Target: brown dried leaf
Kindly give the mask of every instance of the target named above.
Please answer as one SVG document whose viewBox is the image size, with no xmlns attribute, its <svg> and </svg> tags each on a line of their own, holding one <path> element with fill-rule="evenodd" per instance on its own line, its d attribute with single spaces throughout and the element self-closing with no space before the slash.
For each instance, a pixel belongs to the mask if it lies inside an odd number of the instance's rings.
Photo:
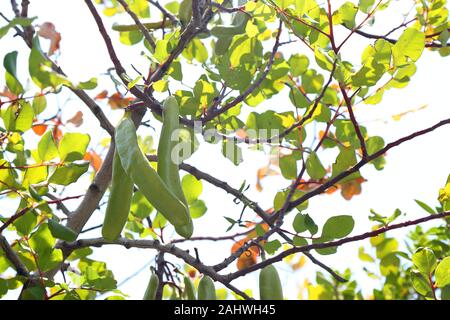
<svg viewBox="0 0 450 320">
<path fill-rule="evenodd" d="M 68 120 L 67 119 L 67 123 L 72 123 L 75 127 L 79 127 L 83 122 L 83 113 L 81 111 L 77 111 L 77 112 L 73 117 Z"/>
<path fill-rule="evenodd" d="M 46 39 L 50 39 L 50 45 L 48 53 L 49 55 L 53 55 L 56 51 L 60 49 L 61 33 L 57 32 L 54 24 L 50 22 L 45 22 L 39 26 L 38 35 Z"/>
</svg>

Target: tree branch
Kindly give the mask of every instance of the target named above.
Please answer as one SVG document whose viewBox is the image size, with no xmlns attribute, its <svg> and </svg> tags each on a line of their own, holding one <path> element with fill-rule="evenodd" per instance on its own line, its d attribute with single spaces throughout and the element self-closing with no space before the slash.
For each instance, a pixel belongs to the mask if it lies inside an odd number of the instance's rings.
<svg viewBox="0 0 450 320">
<path fill-rule="evenodd" d="M 157 1 L 151 0 L 147 0 L 147 1 L 158 9 L 162 14 L 164 19 L 166 17 L 171 20 L 173 25 L 176 26 L 178 23 L 178 19 L 168 11 Z"/>
<path fill-rule="evenodd" d="M 363 136 L 359 125 L 354 114 L 352 104 L 351 98 L 347 95 L 346 89 L 343 83 L 339 83 L 340 89 L 347 107 L 349 113 L 350 119 L 352 123 L 359 141 L 362 153 L 362 157 L 365 158 L 368 156 L 367 150 L 364 137 Z"/>
<path fill-rule="evenodd" d="M 182 260 L 186 263 L 197 269 L 200 272 L 209 276 L 214 280 L 219 282 L 245 299 L 253 299 L 246 294 L 229 283 L 231 281 L 225 281 L 223 276 L 219 274 L 211 267 L 205 265 L 196 258 L 189 254 L 189 252 L 181 249 L 172 244 L 162 244 L 158 241 L 154 240 L 133 240 L 124 238 L 120 238 L 112 243 L 102 238 L 94 238 L 92 239 L 84 239 L 69 243 L 63 242 L 59 245 L 66 251 L 72 251 L 76 249 L 87 247 L 101 247 L 105 245 L 120 245 L 126 248 L 132 248 L 155 249 L 159 252 L 170 254 Z"/>
<path fill-rule="evenodd" d="M 307 193 L 301 197 L 290 203 L 288 210 L 291 210 L 305 201 L 325 191 L 330 187 L 331 187 L 346 177 L 357 171 L 362 167 L 371 161 L 381 156 L 391 149 L 398 146 L 403 143 L 433 131 L 444 125 L 450 124 L 450 118 L 441 121 L 432 126 L 422 130 L 413 133 L 388 144 L 383 148 L 376 152 L 362 159 L 355 165 L 349 169 L 342 172 L 333 178 L 330 179 L 319 187 L 310 192 Z M 270 217 L 273 219 L 276 219 L 278 214 L 276 213 Z"/>
<path fill-rule="evenodd" d="M 432 220 L 445 218 L 450 216 L 450 211 L 432 215 L 417 219 L 382 227 L 376 230 L 354 236 L 332 241 L 312 244 L 300 247 L 296 247 L 286 250 L 278 255 L 242 270 L 224 276 L 228 281 L 232 281 L 247 274 L 263 268 L 268 265 L 281 261 L 286 257 L 296 253 L 304 253 L 316 249 L 322 249 L 334 247 L 338 247 L 344 244 L 363 240 L 369 238 L 375 237 L 388 231 L 402 228 L 427 222 Z"/>
<path fill-rule="evenodd" d="M 0 246 L 5 254 L 6 257 L 11 263 L 14 267 L 17 272 L 17 274 L 22 276 L 29 277 L 30 277 L 29 271 L 25 265 L 17 254 L 12 248 L 4 236 L 0 234 Z"/>
</svg>

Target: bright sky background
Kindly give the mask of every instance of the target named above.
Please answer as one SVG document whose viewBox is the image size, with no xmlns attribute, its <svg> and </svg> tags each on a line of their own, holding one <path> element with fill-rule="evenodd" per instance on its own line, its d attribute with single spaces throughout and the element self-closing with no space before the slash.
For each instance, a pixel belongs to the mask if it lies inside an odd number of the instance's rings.
<svg viewBox="0 0 450 320">
<path fill-rule="evenodd" d="M 450 171 L 450 155 L 446 149 L 447 139 L 450 134 L 450 127 L 443 127 L 434 132 L 394 149 L 388 153 L 386 167 L 380 174 L 370 166 L 361 170 L 362 174 L 368 181 L 363 184 L 363 193 L 349 201 L 344 200 L 337 191 L 333 196 L 325 195 L 313 198 L 310 202 L 308 212 L 320 227 L 328 217 L 339 214 L 351 214 L 356 221 L 355 234 L 369 230 L 371 226 L 368 216 L 370 208 L 389 216 L 397 207 L 408 214 L 400 219 L 411 219 L 426 215 L 412 200 L 419 199 L 433 205 L 437 204 L 437 192 L 439 187 L 443 186 Z M 356 110 L 356 116 L 360 123 L 366 126 L 370 135 L 380 135 L 388 142 L 431 125 L 450 116 L 448 101 L 448 83 L 447 76 L 450 72 L 450 64 L 436 53 L 426 50 L 417 64 L 417 72 L 407 88 L 400 90 L 391 90 L 386 93 L 381 104 L 374 106 L 360 105 Z M 93 96 L 104 88 L 113 91 L 108 78 L 100 75 L 112 66 L 97 28 L 83 1 L 60 1 L 42 0 L 31 2 L 30 16 L 38 16 L 36 23 L 51 21 L 62 35 L 61 52 L 58 63 L 72 80 L 86 80 L 93 77 L 99 77 L 99 88 L 89 92 Z M 288 181 L 277 176 L 263 179 L 263 192 L 258 192 L 255 188 L 257 169 L 267 164 L 269 155 L 243 148 L 244 162 L 237 167 L 222 157 L 219 146 L 202 143 L 201 147 L 187 162 L 239 189 L 244 178 L 252 186 L 245 194 L 266 209 L 272 206 L 272 199 L 276 192 L 288 185 Z M 223 235 L 228 226 L 222 216 L 238 217 L 242 207 L 234 205 L 232 196 L 203 182 L 202 199 L 206 200 L 208 211 L 206 215 L 195 221 L 194 235 Z M 95 249 L 95 258 L 106 261 L 119 283 L 150 262 L 156 253 L 151 250 L 125 249 L 114 246 Z M 333 256 L 317 256 L 324 262 L 338 270 L 351 267 L 355 276 L 364 285 L 364 293 L 369 294 L 376 281 L 369 280 L 362 269 L 364 265 L 357 257 L 358 248 L 364 243 L 356 243 L 343 246 Z M 64 104 L 63 116 L 66 120 L 80 110 L 84 113 L 84 124 L 78 128 L 68 128 L 72 131 L 91 133 L 91 148 L 106 135 L 81 101 L 75 98 Z M 394 1 L 388 10 L 377 15 L 376 26 L 365 28 L 368 32 L 382 34 L 403 22 L 402 14 L 409 12 L 411 1 Z M 285 289 L 285 295 L 292 299 L 297 298 L 298 286 L 307 278 L 313 281 L 316 267 L 310 261 L 303 268 L 293 274 L 285 263 L 278 263 Z M 0 57 L 13 50 L 19 51 L 19 78 L 23 81 L 27 76 L 28 49 L 20 38 L 12 38 L 12 32 L 1 41 Z M 202 261 L 208 264 L 219 263 L 229 252 L 232 242 L 228 241 L 222 245 L 212 242 L 197 243 Z M 138 56 L 143 47 L 127 47 L 119 44 L 118 33 L 110 32 L 119 56 L 131 76 L 135 76 L 131 68 L 131 63 L 139 68 L 145 60 Z M 141 299 L 150 273 L 146 269 L 118 288 L 136 299 Z M 344 59 L 357 63 L 363 50 L 370 42 L 355 34 L 342 50 Z M 288 91 L 284 90 L 281 94 L 254 109 L 259 113 L 269 107 L 277 111 L 293 110 L 287 97 Z M 233 284 L 242 289 L 251 288 L 257 297 L 257 272 L 236 280 Z M 184 71 L 185 83 L 193 83 L 200 74 L 194 66 L 189 66 Z M 403 117 L 401 121 L 392 121 L 392 115 L 420 107 L 425 104 L 429 105 L 426 109 Z M 7 203 L 2 200 L 1 215 L 10 216 L 17 205 L 13 200 Z M 294 51 L 306 53 L 305 47 L 296 43 L 280 50 L 287 56 Z M 111 111 L 108 106 L 102 104 L 103 109 L 114 124 L 121 118 L 121 111 Z M 87 174 L 83 183 L 76 184 L 78 188 L 69 188 L 67 194 L 81 194 L 89 183 Z M 9 1 L 0 1 L 0 12 L 12 18 Z M 86 227 L 102 223 L 102 213 L 96 212 Z M 96 237 L 100 235 L 100 229 L 83 235 L 83 237 Z M 405 231 L 390 232 L 400 240 Z M 138 131 L 144 135 L 153 134 L 150 128 Z M 77 200 L 66 204 L 71 208 L 76 208 Z M 343 1 L 333 1 L 333 7 L 338 8 Z M 103 18 L 106 25 L 111 25 L 113 19 Z M 122 22 L 130 22 L 128 16 L 121 16 Z M 29 149 L 37 141 L 27 140 Z M 159 12 L 153 11 L 152 19 L 157 19 Z M 7 298 L 16 298 L 16 292 L 8 294 Z M 4 79 L 4 69 L 0 69 L 0 79 Z M 347 30 L 339 33 L 340 38 L 346 36 Z M 243 115 L 254 110 L 246 107 Z M 157 133 L 160 126 L 153 120 Z M 288 217 L 286 224 L 293 218 L 293 214 Z M 226 272 L 234 270 L 234 264 Z M 253 215 L 249 210 L 247 218 Z M 59 98 L 61 104 L 65 99 Z"/>
</svg>

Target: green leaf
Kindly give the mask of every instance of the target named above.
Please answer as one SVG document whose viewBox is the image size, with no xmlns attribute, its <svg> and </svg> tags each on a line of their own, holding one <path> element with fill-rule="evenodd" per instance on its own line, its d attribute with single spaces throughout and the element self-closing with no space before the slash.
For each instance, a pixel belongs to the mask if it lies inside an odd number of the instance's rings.
<svg viewBox="0 0 450 320">
<path fill-rule="evenodd" d="M 324 76 L 320 74 L 318 74 L 316 70 L 309 69 L 303 74 L 302 75 L 302 85 L 306 93 L 319 93 L 322 88 L 324 81 Z"/>
<path fill-rule="evenodd" d="M 325 248 L 315 249 L 317 253 L 321 254 L 322 255 L 329 255 L 333 254 L 337 252 L 337 247 L 327 247 L 329 248 Z M 314 244 L 328 242 L 333 240 L 333 239 L 326 237 L 321 236 L 320 238 L 314 238 L 312 242 Z"/>
<path fill-rule="evenodd" d="M 302 75 L 308 68 L 309 64 L 309 60 L 307 56 L 305 55 L 295 54 L 290 57 L 288 61 L 290 68 L 290 73 L 295 77 Z"/>
<path fill-rule="evenodd" d="M 187 202 L 190 204 L 196 200 L 197 200 L 200 195 L 202 192 L 202 182 L 192 175 L 190 174 L 186 174 L 182 179 L 182 188 L 186 198 Z"/>
<path fill-rule="evenodd" d="M 328 219 L 324 224 L 321 237 L 324 237 L 332 239 L 336 239 L 345 237 L 353 231 L 354 225 L 354 220 L 352 216 L 346 215 L 338 215 L 340 216 L 335 216 Z"/>
<path fill-rule="evenodd" d="M 312 235 L 316 234 L 318 231 L 318 227 L 315 223 L 313 219 L 308 215 L 310 214 L 306 214 L 305 217 L 305 223 L 306 227 L 311 234 Z"/>
<path fill-rule="evenodd" d="M 322 51 L 322 49 L 317 46 L 316 46 L 314 50 L 316 63 L 323 69 L 329 71 L 331 71 L 333 67 L 333 62 L 331 58 L 327 54 Z"/>
<path fill-rule="evenodd" d="M 274 240 L 272 241 L 268 241 L 264 244 L 264 248 L 266 252 L 270 255 L 273 255 L 281 246 L 281 242 L 278 240 Z"/>
<path fill-rule="evenodd" d="M 294 219 L 293 223 L 293 227 L 296 232 L 297 233 L 301 233 L 307 230 L 308 230 L 308 228 L 306 224 L 306 217 L 307 215 L 299 213 L 298 213 Z"/>
<path fill-rule="evenodd" d="M 34 116 L 33 108 L 31 106 L 28 102 L 21 100 L 19 105 L 14 104 L 9 106 L 7 110 L 1 115 L 4 121 L 5 127 L 8 131 L 12 131 L 24 133 L 31 128 L 32 123 Z"/>
<path fill-rule="evenodd" d="M 358 5 L 360 10 L 365 13 L 369 13 L 373 6 L 375 2 L 375 0 L 359 0 L 359 5 Z"/>
<path fill-rule="evenodd" d="M 201 40 L 194 38 L 196 39 L 191 40 L 188 45 L 185 49 L 182 54 L 188 61 L 192 61 L 194 59 L 201 63 L 205 63 L 207 61 L 208 57 L 208 52 Z"/>
<path fill-rule="evenodd" d="M 411 270 L 411 279 L 413 287 L 420 295 L 431 298 L 432 296 L 432 289 L 431 289 L 429 281 L 425 278 L 423 274 L 417 271 L 413 270 Z"/>
<path fill-rule="evenodd" d="M 357 163 L 355 151 L 353 148 L 347 147 L 340 147 L 340 152 L 332 166 L 332 177 L 334 177 L 341 173 L 341 172 L 345 171 Z"/>
<path fill-rule="evenodd" d="M 415 199 L 414 201 L 423 209 L 427 212 L 431 214 L 435 214 L 436 212 L 429 206 L 425 203 L 419 200 Z"/>
<path fill-rule="evenodd" d="M 234 40 L 230 48 L 230 61 L 231 67 L 235 68 L 236 67 L 243 64 L 248 61 L 254 62 L 255 58 L 260 58 L 262 55 L 262 46 L 260 42 L 257 38 L 250 38 L 249 39 L 247 35 L 243 35 L 236 38 L 235 36 L 236 40 Z"/>
<path fill-rule="evenodd" d="M 297 161 L 294 156 L 290 155 L 286 155 L 288 156 L 284 156 L 279 159 L 279 166 L 282 174 L 284 178 L 289 179 L 295 179 L 297 176 Z"/>
<path fill-rule="evenodd" d="M 41 224 L 37 231 L 33 233 L 29 240 L 30 247 L 34 250 L 33 251 L 39 254 L 44 254 L 49 251 L 53 250 L 53 247 L 56 241 L 54 237 L 52 235 L 47 224 Z"/>
<path fill-rule="evenodd" d="M 33 40 L 33 45 L 30 53 L 29 60 L 29 72 L 31 77 L 33 81 L 39 88 L 44 89 L 48 87 L 58 88 L 61 85 L 66 85 L 71 86 L 71 82 L 64 77 L 52 71 L 51 66 L 51 62 L 47 60 L 42 52 L 39 41 L 39 39 L 36 35 Z"/>
<path fill-rule="evenodd" d="M 36 116 L 43 112 L 46 109 L 47 105 L 47 101 L 45 96 L 40 94 L 36 94 L 33 100 L 32 105 L 33 110 L 35 115 Z"/>
<path fill-rule="evenodd" d="M 379 64 L 377 59 L 371 56 L 364 64 L 352 77 L 352 82 L 353 86 L 359 87 L 366 86 L 375 86 L 382 77 L 386 71 L 386 66 Z"/>
<path fill-rule="evenodd" d="M 48 130 L 42 137 L 38 144 L 38 154 L 41 161 L 49 161 L 53 159 L 58 156 L 58 151 L 57 147 L 53 138 L 52 131 Z"/>
<path fill-rule="evenodd" d="M 84 163 L 80 164 L 74 163 L 70 163 L 63 166 L 58 167 L 49 179 L 49 183 L 53 183 L 66 186 L 72 183 L 77 181 L 79 177 L 87 171 L 89 167 L 89 163 Z"/>
<path fill-rule="evenodd" d="M 133 215 L 141 219 L 143 219 L 149 216 L 154 209 L 153 207 L 143 195 L 140 191 L 136 191 L 133 195 L 130 210 Z"/>
<path fill-rule="evenodd" d="M 8 24 L 0 28 L 0 39 L 6 35 L 10 29 L 18 25 L 23 26 L 21 27 L 26 27 L 31 25 L 32 21 L 36 19 L 36 17 L 28 18 L 21 17 L 17 17 L 13 19 L 8 23 Z"/>
<path fill-rule="evenodd" d="M 380 271 L 382 275 L 387 276 L 392 273 L 393 274 L 394 274 L 398 273 L 400 262 L 400 260 L 395 253 L 391 253 L 381 259 L 380 264 Z"/>
<path fill-rule="evenodd" d="M 384 139 L 378 136 L 371 136 L 373 137 L 369 137 L 366 141 L 366 146 L 368 154 L 370 155 L 377 152 L 382 149 L 385 145 Z M 377 170 L 382 170 L 384 167 L 386 161 L 385 160 L 384 156 L 381 156 L 377 158 L 371 161 L 371 162 Z"/>
<path fill-rule="evenodd" d="M 326 169 L 324 168 L 317 155 L 316 152 L 312 151 L 309 156 L 306 162 L 306 170 L 308 174 L 312 179 L 316 179 L 317 180 L 323 178 L 326 174 Z"/>
<path fill-rule="evenodd" d="M 193 219 L 199 218 L 203 216 L 206 213 L 207 209 L 207 208 L 204 201 L 199 199 L 195 199 L 197 200 L 192 201 L 189 205 L 190 214 Z"/>
<path fill-rule="evenodd" d="M 392 52 L 395 66 L 399 67 L 408 63 L 408 60 L 417 61 L 420 57 L 424 49 L 425 45 L 425 34 L 414 28 L 407 28 L 402 34 L 396 43 L 392 48 Z"/>
<path fill-rule="evenodd" d="M 296 236 L 293 237 L 293 242 L 294 246 L 299 247 L 305 246 L 309 244 L 308 243 L 306 239 L 302 237 Z"/>
<path fill-rule="evenodd" d="M 69 228 L 63 225 L 59 224 L 56 220 L 50 219 L 48 221 L 48 226 L 51 233 L 53 237 L 66 241 L 71 242 L 76 240 L 78 235 L 76 232 Z"/>
<path fill-rule="evenodd" d="M 433 272 L 436 267 L 437 263 L 436 258 L 434 253 L 431 249 L 427 248 L 420 248 L 416 250 L 416 251 L 412 256 L 412 261 L 418 270 L 428 276 L 429 275 Z"/>
<path fill-rule="evenodd" d="M 60 142 L 59 147 L 59 157 L 62 162 L 71 162 L 83 159 L 87 148 L 90 141 L 90 137 L 88 134 L 74 133 L 65 133 Z"/>
<path fill-rule="evenodd" d="M 347 27 L 350 28 L 354 28 L 355 26 L 355 18 L 358 11 L 358 7 L 356 7 L 353 3 L 349 2 L 346 2 L 337 10 L 336 21 L 334 19 L 333 22 L 339 24 L 343 24 Z"/>
<path fill-rule="evenodd" d="M 440 288 L 442 288 L 448 285 L 450 285 L 450 257 L 446 257 L 440 262 L 436 268 L 435 273 L 436 286 Z"/>
<path fill-rule="evenodd" d="M 48 166 L 43 166 L 33 167 L 26 169 L 23 179 L 22 184 L 24 187 L 28 187 L 29 185 L 36 184 L 42 182 L 46 180 L 48 175 Z"/>
<path fill-rule="evenodd" d="M 375 261 L 372 256 L 368 254 L 365 252 L 363 247 L 360 247 L 358 251 L 358 256 L 361 261 L 369 262 L 373 262 Z"/>
<path fill-rule="evenodd" d="M 87 81 L 83 81 L 79 83 L 78 84 L 76 88 L 84 90 L 91 90 L 96 88 L 97 86 L 97 78 L 92 78 Z"/>
<path fill-rule="evenodd" d="M 23 290 L 23 292 L 21 296 L 21 299 L 26 300 L 44 300 L 45 298 L 45 288 L 44 288 L 40 286 L 32 286 L 34 287 L 29 287 Z"/>
<path fill-rule="evenodd" d="M 30 233 L 35 227 L 37 223 L 37 215 L 35 211 L 33 210 L 29 210 L 23 215 L 15 220 L 13 224 L 19 234 L 24 235 L 29 235 Z M 27 202 L 26 201 L 22 199 L 20 203 L 16 212 L 16 213 L 19 212 L 27 206 Z"/>
<path fill-rule="evenodd" d="M 18 95 L 24 92 L 24 89 L 17 77 L 17 56 L 18 54 L 16 50 L 5 55 L 4 59 L 3 64 L 5 68 L 5 76 L 6 84 L 10 90 L 12 92 L 16 95 Z"/>
<path fill-rule="evenodd" d="M 135 30 L 133 31 L 128 31 L 120 32 L 120 42 L 126 45 L 130 45 L 128 46 L 134 45 L 142 41 L 143 37 L 143 35 L 141 31 L 139 30 Z"/>
<path fill-rule="evenodd" d="M 398 242 L 397 240 L 393 238 L 388 238 L 390 239 L 385 239 L 380 242 L 380 243 L 376 245 L 376 254 L 377 258 L 381 259 L 391 253 L 397 251 L 398 247 Z"/>
<path fill-rule="evenodd" d="M 129 90 L 133 88 L 143 77 L 144 76 L 140 75 L 137 77 L 132 81 L 128 83 L 127 87 Z"/>
<path fill-rule="evenodd" d="M 444 300 L 450 300 L 450 285 L 448 285 L 441 289 L 441 299 Z"/>
</svg>

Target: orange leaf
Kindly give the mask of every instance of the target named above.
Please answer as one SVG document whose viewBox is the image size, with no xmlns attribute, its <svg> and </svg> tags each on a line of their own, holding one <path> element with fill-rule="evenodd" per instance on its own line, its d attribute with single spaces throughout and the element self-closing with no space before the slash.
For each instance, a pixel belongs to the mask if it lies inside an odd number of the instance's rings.
<svg viewBox="0 0 450 320">
<path fill-rule="evenodd" d="M 40 136 L 42 136 L 46 131 L 48 126 L 44 124 L 37 124 L 32 126 L 32 131 L 33 129 L 34 133 Z"/>
<path fill-rule="evenodd" d="M 61 128 L 60 130 L 58 125 L 53 128 L 53 132 L 52 132 L 54 140 L 59 143 L 59 142 L 62 138 L 63 134 Z"/>
<path fill-rule="evenodd" d="M 112 109 L 115 109 L 124 108 L 129 105 L 129 103 L 134 99 L 130 97 L 125 97 L 121 94 L 118 92 L 115 93 L 109 97 L 108 102 L 108 103 Z"/>
<path fill-rule="evenodd" d="M 354 195 L 358 195 L 361 194 L 362 188 L 361 189 L 361 184 L 365 181 L 367 180 L 363 179 L 365 178 L 359 177 L 355 179 L 344 183 L 341 187 L 341 195 L 347 200 L 351 200 Z"/>
<path fill-rule="evenodd" d="M 234 243 L 231 249 L 231 253 L 234 253 L 240 249 L 249 239 L 246 237 Z M 254 245 L 247 250 L 243 253 L 240 255 L 248 255 L 252 253 L 256 255 L 259 255 L 259 247 L 258 247 Z"/>
<path fill-rule="evenodd" d="M 237 262 L 237 266 L 238 270 L 242 270 L 247 268 L 257 263 L 257 259 L 256 255 L 252 255 L 246 256 L 241 255 L 238 259 Z"/>
<path fill-rule="evenodd" d="M 261 192 L 263 188 L 262 187 L 261 180 L 266 177 L 269 176 L 279 175 L 278 174 L 278 172 L 268 166 L 266 166 L 257 170 L 257 176 L 256 189 L 260 192 Z"/>
<path fill-rule="evenodd" d="M 67 123 L 72 123 L 75 127 L 79 127 L 83 122 L 83 113 L 81 111 L 77 111 L 77 112 L 73 117 L 68 120 L 67 119 Z"/>
<path fill-rule="evenodd" d="M 249 233 L 247 235 L 247 239 L 252 239 L 257 237 L 258 236 L 256 230 L 257 229 L 253 230 Z M 258 224 L 266 233 L 269 229 L 269 225 L 266 223 L 261 223 L 259 224 Z M 255 246 L 258 250 L 259 253 L 259 248 Z"/>
<path fill-rule="evenodd" d="M 107 97 L 108 93 L 108 91 L 106 90 L 104 90 L 102 91 L 94 97 L 95 100 L 99 100 L 104 99 Z"/>
<path fill-rule="evenodd" d="M 13 93 L 6 87 L 4 87 L 2 92 L 1 90 L 0 92 L 0 96 L 2 96 L 6 97 L 10 100 L 16 100 L 18 97 Z"/>
<path fill-rule="evenodd" d="M 102 164 L 102 160 L 100 156 L 94 151 L 93 150 L 86 153 L 83 159 L 89 161 L 95 172 L 98 172 Z"/>
</svg>

